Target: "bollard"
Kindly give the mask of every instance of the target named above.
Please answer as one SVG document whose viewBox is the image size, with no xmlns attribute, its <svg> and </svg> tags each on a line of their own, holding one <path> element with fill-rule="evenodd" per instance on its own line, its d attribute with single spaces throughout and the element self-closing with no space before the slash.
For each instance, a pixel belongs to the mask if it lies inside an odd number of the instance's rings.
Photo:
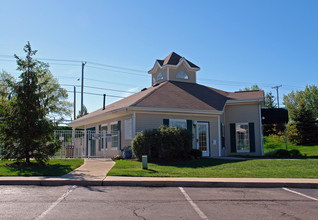
<svg viewBox="0 0 318 220">
<path fill-rule="evenodd" d="M 148 159 L 147 155 L 142 155 L 142 169 L 148 169 Z"/>
</svg>

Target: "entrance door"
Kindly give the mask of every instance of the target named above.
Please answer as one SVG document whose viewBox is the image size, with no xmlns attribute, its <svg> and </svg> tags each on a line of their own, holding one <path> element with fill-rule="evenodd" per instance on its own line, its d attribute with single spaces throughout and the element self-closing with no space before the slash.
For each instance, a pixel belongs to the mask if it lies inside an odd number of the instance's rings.
<svg viewBox="0 0 318 220">
<path fill-rule="evenodd" d="M 95 127 L 91 127 L 93 128 L 87 128 L 86 131 L 87 129 L 86 138 L 86 156 L 89 157 L 96 156 L 96 143 L 94 138 L 93 137 L 94 133 L 95 135 Z"/>
<path fill-rule="evenodd" d="M 198 122 L 196 128 L 197 150 L 198 149 L 200 149 L 202 152 L 202 156 L 207 157 L 209 156 L 209 127 L 207 122 Z"/>
</svg>

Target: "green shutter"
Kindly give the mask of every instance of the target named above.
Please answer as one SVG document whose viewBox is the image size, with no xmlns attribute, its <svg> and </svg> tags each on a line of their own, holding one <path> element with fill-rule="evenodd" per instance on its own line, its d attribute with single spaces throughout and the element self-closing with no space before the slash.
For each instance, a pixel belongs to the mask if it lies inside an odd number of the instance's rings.
<svg viewBox="0 0 318 220">
<path fill-rule="evenodd" d="M 231 152 L 234 153 L 236 152 L 236 130 L 235 125 L 236 124 L 232 123 L 230 125 L 230 138 L 231 148 Z"/>
<path fill-rule="evenodd" d="M 190 133 L 192 138 L 192 120 L 187 120 L 187 129 Z M 191 144 L 190 145 L 192 150 L 192 143 L 193 145 L 192 139 L 191 137 Z"/>
<path fill-rule="evenodd" d="M 102 138 L 101 125 L 99 125 L 99 132 L 100 136 L 99 143 L 99 151 L 101 151 L 102 141 L 102 140 L 101 136 Z"/>
<path fill-rule="evenodd" d="M 118 133 L 119 131 L 118 136 L 118 148 L 120 151 L 121 147 L 121 121 L 118 121 Z"/>
<path fill-rule="evenodd" d="M 169 119 L 163 119 L 163 125 L 169 126 Z"/>
<path fill-rule="evenodd" d="M 250 148 L 250 152 L 255 152 L 255 134 L 254 123 L 249 123 L 249 136 Z"/>
</svg>

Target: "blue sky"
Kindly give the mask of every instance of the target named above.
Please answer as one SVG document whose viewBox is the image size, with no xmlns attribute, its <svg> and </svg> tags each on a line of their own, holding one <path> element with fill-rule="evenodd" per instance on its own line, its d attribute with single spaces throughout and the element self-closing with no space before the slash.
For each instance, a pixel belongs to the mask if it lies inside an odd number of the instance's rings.
<svg viewBox="0 0 318 220">
<path fill-rule="evenodd" d="M 5 56 L 14 54 L 23 55 L 23 47 L 29 40 L 33 48 L 38 50 L 37 58 L 46 58 L 52 73 L 67 90 L 73 91 L 73 87 L 68 85 L 80 85 L 81 69 L 81 61 L 87 61 L 85 69 L 85 86 L 89 86 L 135 92 L 150 85 L 150 76 L 146 73 L 153 65 L 156 59 L 162 59 L 174 51 L 202 68 L 198 73 L 198 83 L 227 91 L 234 91 L 257 84 L 267 92 L 277 93 L 271 86 L 280 85 L 280 99 L 292 90 L 302 90 L 308 84 L 318 84 L 318 1 L 283 0 L 267 1 L 244 0 L 222 1 L 171 1 L 129 0 L 99 1 L 35 1 L 0 1 L 1 8 L 0 19 L 0 69 L 18 76 L 14 61 Z M 102 107 L 102 96 L 84 94 L 84 103 L 90 112 Z M 127 96 L 129 93 L 89 88 L 84 88 L 85 92 L 100 94 L 107 93 L 107 104 L 119 99 L 111 96 Z M 77 98 L 77 112 L 80 107 L 80 97 L 78 93 Z M 70 60 L 79 62 L 61 61 L 53 61 L 47 59 Z M 73 95 L 70 91 L 69 98 L 73 102 Z M 93 63 L 105 64 L 105 66 L 99 66 Z"/>
</svg>

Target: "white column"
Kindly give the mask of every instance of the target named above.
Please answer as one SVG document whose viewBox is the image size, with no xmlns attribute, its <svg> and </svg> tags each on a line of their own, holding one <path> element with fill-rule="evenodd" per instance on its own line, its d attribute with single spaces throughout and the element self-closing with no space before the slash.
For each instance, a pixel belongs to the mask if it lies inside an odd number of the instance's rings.
<svg viewBox="0 0 318 220">
<path fill-rule="evenodd" d="M 220 119 L 220 115 L 218 115 L 218 137 L 219 151 L 219 155 L 221 158 L 221 141 L 222 143 L 221 138 L 221 126 Z"/>
<path fill-rule="evenodd" d="M 132 119 L 132 131 L 133 135 L 132 135 L 134 139 L 136 135 L 136 114 L 134 111 Z"/>
<path fill-rule="evenodd" d="M 167 68 L 167 80 L 168 82 L 170 77 L 169 74 L 169 68 Z"/>
<path fill-rule="evenodd" d="M 262 157 L 264 154 L 263 139 L 262 123 L 261 108 L 261 103 L 259 103 L 259 116 L 260 132 L 260 136 L 261 152 Z"/>
</svg>

